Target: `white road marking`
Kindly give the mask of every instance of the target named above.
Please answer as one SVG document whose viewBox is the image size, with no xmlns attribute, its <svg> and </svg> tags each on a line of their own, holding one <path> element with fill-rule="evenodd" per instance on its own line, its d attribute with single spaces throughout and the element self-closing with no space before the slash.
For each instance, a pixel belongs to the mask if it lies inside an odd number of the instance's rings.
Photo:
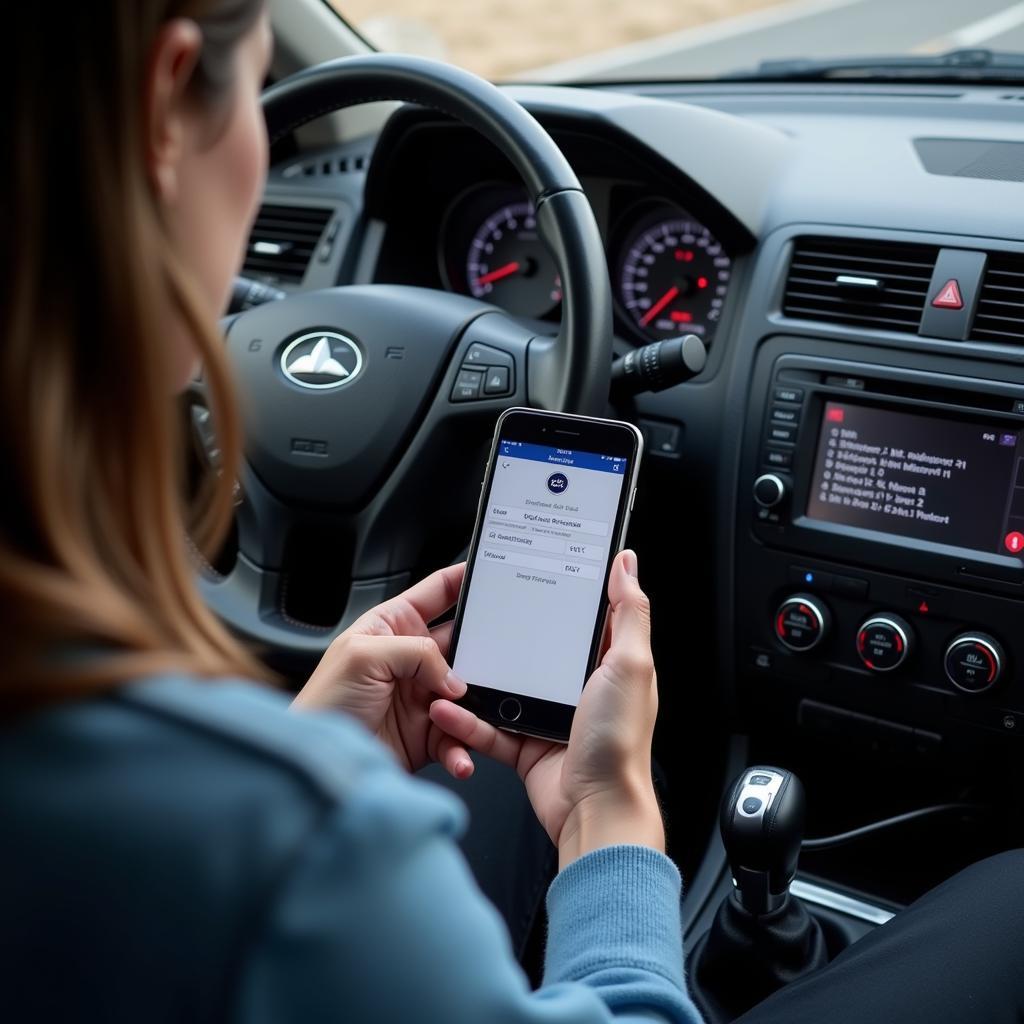
<svg viewBox="0 0 1024 1024">
<path fill-rule="evenodd" d="M 864 0 L 797 0 L 757 11 L 720 20 L 713 23 L 660 36 L 524 72 L 515 77 L 520 81 L 538 80 L 545 82 L 570 81 L 608 74 L 619 67 L 687 51 L 737 36 L 750 34 L 810 16 L 864 2 Z"/>
<path fill-rule="evenodd" d="M 975 47 L 1024 24 L 1024 1 L 936 38 L 929 40 L 914 48 L 914 53 L 935 53 L 963 47 Z"/>
</svg>

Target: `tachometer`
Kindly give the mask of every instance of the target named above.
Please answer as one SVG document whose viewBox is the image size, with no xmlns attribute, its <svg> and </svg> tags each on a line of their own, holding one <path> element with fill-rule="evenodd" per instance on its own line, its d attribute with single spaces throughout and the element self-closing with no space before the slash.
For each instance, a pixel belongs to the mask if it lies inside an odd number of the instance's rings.
<svg viewBox="0 0 1024 1024">
<path fill-rule="evenodd" d="M 485 219 L 471 238 L 466 261 L 466 279 L 470 293 L 476 297 L 490 301 L 513 313 L 540 318 L 551 312 L 561 300 L 561 290 L 554 261 L 538 234 L 535 211 L 528 201 L 506 204 Z"/>
<path fill-rule="evenodd" d="M 658 340 L 692 332 L 709 342 L 720 318 L 731 274 L 731 260 L 709 229 L 683 211 L 659 207 L 640 222 L 628 236 L 619 261 L 617 287 L 618 299 L 630 322 L 645 337 Z"/>
</svg>

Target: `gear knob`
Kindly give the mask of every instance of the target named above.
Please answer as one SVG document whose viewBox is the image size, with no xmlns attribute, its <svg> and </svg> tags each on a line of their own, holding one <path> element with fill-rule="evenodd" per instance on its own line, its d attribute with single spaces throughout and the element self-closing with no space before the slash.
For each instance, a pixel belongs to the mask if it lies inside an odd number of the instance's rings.
<svg viewBox="0 0 1024 1024">
<path fill-rule="evenodd" d="M 736 895 L 743 908 L 757 916 L 778 909 L 786 902 L 790 885 L 795 875 L 803 834 L 805 807 L 804 789 L 798 777 L 787 770 L 769 766 L 756 766 L 745 769 L 724 796 L 720 817 L 721 834 L 736 887 Z"/>
</svg>

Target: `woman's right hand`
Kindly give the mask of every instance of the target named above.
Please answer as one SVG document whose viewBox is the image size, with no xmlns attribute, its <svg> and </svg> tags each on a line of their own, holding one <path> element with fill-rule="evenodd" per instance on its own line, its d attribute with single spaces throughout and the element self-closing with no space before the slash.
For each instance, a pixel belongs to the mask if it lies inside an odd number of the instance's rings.
<svg viewBox="0 0 1024 1024">
<path fill-rule="evenodd" d="M 456 741 L 515 768 L 523 780 L 538 818 L 559 850 L 560 868 L 593 849 L 627 842 L 664 849 L 664 829 L 651 778 L 651 747 L 657 708 L 656 678 L 651 650 L 649 603 L 638 582 L 636 555 L 628 549 L 616 557 L 609 577 L 608 592 L 610 607 L 608 644 L 599 666 L 586 684 L 572 725 L 568 746 L 502 731 L 448 700 L 436 700 L 430 708 L 432 722 Z"/>
</svg>

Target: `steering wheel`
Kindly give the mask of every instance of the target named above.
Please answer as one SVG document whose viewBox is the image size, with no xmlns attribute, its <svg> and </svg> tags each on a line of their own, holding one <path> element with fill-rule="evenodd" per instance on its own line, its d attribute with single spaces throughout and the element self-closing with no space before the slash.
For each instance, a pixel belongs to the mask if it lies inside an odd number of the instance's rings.
<svg viewBox="0 0 1024 1024">
<path fill-rule="evenodd" d="M 612 334 L 611 295 L 604 250 L 589 202 L 563 154 L 535 118 L 497 88 L 466 71 L 435 61 L 403 55 L 378 54 L 335 60 L 300 72 L 265 91 L 263 103 L 271 145 L 306 122 L 345 107 L 381 100 L 405 101 L 437 110 L 476 130 L 504 154 L 521 177 L 536 208 L 537 230 L 555 258 L 565 298 L 557 337 L 542 336 L 499 309 L 472 298 L 433 289 L 393 285 L 344 286 L 302 293 L 249 310 L 228 322 L 226 340 L 242 402 L 247 457 L 240 478 L 243 499 L 237 512 L 238 557 L 229 574 L 201 573 L 200 585 L 207 604 L 238 634 L 281 655 L 307 659 L 320 656 L 332 639 L 366 609 L 407 587 L 429 531 L 465 529 L 477 488 L 472 438 L 485 439 L 500 411 L 514 404 L 598 415 L 607 405 Z M 289 538 L 312 542 L 324 576 L 347 590 L 344 612 L 333 626 L 310 626 L 288 613 L 284 555 Z"/>
</svg>

